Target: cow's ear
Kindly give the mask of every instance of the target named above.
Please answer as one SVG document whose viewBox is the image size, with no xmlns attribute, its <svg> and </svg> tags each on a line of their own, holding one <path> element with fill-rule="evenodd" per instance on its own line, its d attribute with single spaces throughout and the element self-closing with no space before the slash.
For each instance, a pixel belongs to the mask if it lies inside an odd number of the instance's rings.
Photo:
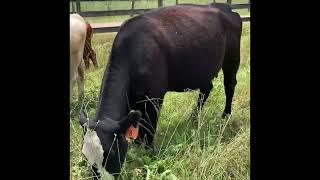
<svg viewBox="0 0 320 180">
<path fill-rule="evenodd" d="M 138 125 L 141 118 L 141 112 L 139 111 L 131 111 L 128 115 L 127 117 L 123 118 L 120 122 L 120 130 L 122 133 L 126 132 L 129 128 L 130 127 L 138 128 Z"/>
<path fill-rule="evenodd" d="M 131 111 L 128 115 L 128 120 L 129 124 L 135 126 L 133 127 L 137 127 L 142 115 L 140 111 L 136 110 L 138 111 Z"/>
<path fill-rule="evenodd" d="M 82 127 L 85 128 L 89 127 L 91 129 L 95 128 L 97 124 L 97 122 L 90 120 L 85 113 L 81 110 L 79 113 L 79 121 Z"/>
</svg>

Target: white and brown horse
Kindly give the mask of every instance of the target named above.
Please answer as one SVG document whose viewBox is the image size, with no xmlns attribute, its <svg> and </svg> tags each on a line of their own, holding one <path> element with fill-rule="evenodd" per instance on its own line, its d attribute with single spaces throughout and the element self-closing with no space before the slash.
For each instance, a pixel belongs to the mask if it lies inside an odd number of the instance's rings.
<svg viewBox="0 0 320 180">
<path fill-rule="evenodd" d="M 95 53 L 92 48 L 91 43 L 92 33 L 92 29 L 89 23 L 88 23 L 78 14 L 71 14 L 70 17 L 70 97 L 72 94 L 73 84 L 76 79 L 78 87 L 79 101 L 84 97 L 84 63 L 87 69 L 89 67 L 89 57 L 93 63 L 95 67 L 99 67 L 98 66 Z"/>
</svg>

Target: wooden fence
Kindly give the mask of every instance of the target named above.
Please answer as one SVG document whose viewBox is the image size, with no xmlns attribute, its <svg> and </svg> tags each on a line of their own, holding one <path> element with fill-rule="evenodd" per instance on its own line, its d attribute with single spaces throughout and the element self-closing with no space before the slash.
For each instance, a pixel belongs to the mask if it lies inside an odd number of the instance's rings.
<svg viewBox="0 0 320 180">
<path fill-rule="evenodd" d="M 110 16 L 115 16 L 128 15 L 132 16 L 135 14 L 141 14 L 148 11 L 153 9 L 134 9 L 135 1 L 139 1 L 137 0 L 131 0 L 131 9 L 123 10 L 118 10 L 98 11 L 81 11 L 80 1 L 82 1 L 91 2 L 88 0 L 73 0 L 74 3 L 75 2 L 76 6 L 75 8 L 73 2 L 72 4 L 72 13 L 76 12 L 80 14 L 81 16 L 85 17 L 89 17 Z M 119 30 L 121 23 L 92 23 L 92 26 L 94 30 L 94 33 L 116 32 Z M 250 10 L 250 0 L 249 1 L 249 3 L 245 4 L 232 4 L 232 0 L 227 0 L 227 4 L 228 2 L 230 4 L 232 9 L 248 9 L 249 12 Z M 250 16 L 243 16 L 242 19 L 244 21 L 250 21 Z M 158 7 L 164 6 L 163 5 L 163 0 L 157 0 L 158 2 Z M 111 0 L 92 0 L 95 1 L 113 1 Z M 178 4 L 178 0 L 176 0 L 176 4 Z"/>
</svg>

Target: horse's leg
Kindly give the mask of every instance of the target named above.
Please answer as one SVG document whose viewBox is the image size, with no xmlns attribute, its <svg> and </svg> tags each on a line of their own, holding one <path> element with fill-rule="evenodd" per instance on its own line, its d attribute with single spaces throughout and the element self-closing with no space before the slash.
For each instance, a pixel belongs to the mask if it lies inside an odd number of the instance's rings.
<svg viewBox="0 0 320 180">
<path fill-rule="evenodd" d="M 78 89 L 78 93 L 79 103 L 84 97 L 84 69 L 81 63 L 78 67 L 78 74 L 77 79 Z"/>
</svg>

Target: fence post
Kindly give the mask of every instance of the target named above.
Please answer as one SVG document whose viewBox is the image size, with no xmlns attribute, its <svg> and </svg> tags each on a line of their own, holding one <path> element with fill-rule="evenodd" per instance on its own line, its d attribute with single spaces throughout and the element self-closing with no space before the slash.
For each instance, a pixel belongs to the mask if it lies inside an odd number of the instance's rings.
<svg viewBox="0 0 320 180">
<path fill-rule="evenodd" d="M 74 1 L 71 1 L 72 9 L 73 14 L 75 11 L 76 13 Z"/>
<path fill-rule="evenodd" d="M 250 13 L 250 9 L 251 5 L 250 0 L 249 1 L 248 13 L 249 11 Z"/>
<path fill-rule="evenodd" d="M 176 6 L 178 4 L 178 0 L 176 0 Z"/>
<path fill-rule="evenodd" d="M 163 5 L 163 0 L 158 0 L 158 7 L 162 7 Z"/>
<path fill-rule="evenodd" d="M 76 9 L 77 13 L 80 13 L 81 11 L 80 4 L 80 0 L 76 0 Z"/>
<path fill-rule="evenodd" d="M 131 18 L 134 14 L 134 12 L 135 0 L 132 0 L 131 8 L 131 12 L 130 16 Z"/>
<path fill-rule="evenodd" d="M 227 0 L 228 5 L 229 4 L 232 4 L 232 0 Z"/>
</svg>

